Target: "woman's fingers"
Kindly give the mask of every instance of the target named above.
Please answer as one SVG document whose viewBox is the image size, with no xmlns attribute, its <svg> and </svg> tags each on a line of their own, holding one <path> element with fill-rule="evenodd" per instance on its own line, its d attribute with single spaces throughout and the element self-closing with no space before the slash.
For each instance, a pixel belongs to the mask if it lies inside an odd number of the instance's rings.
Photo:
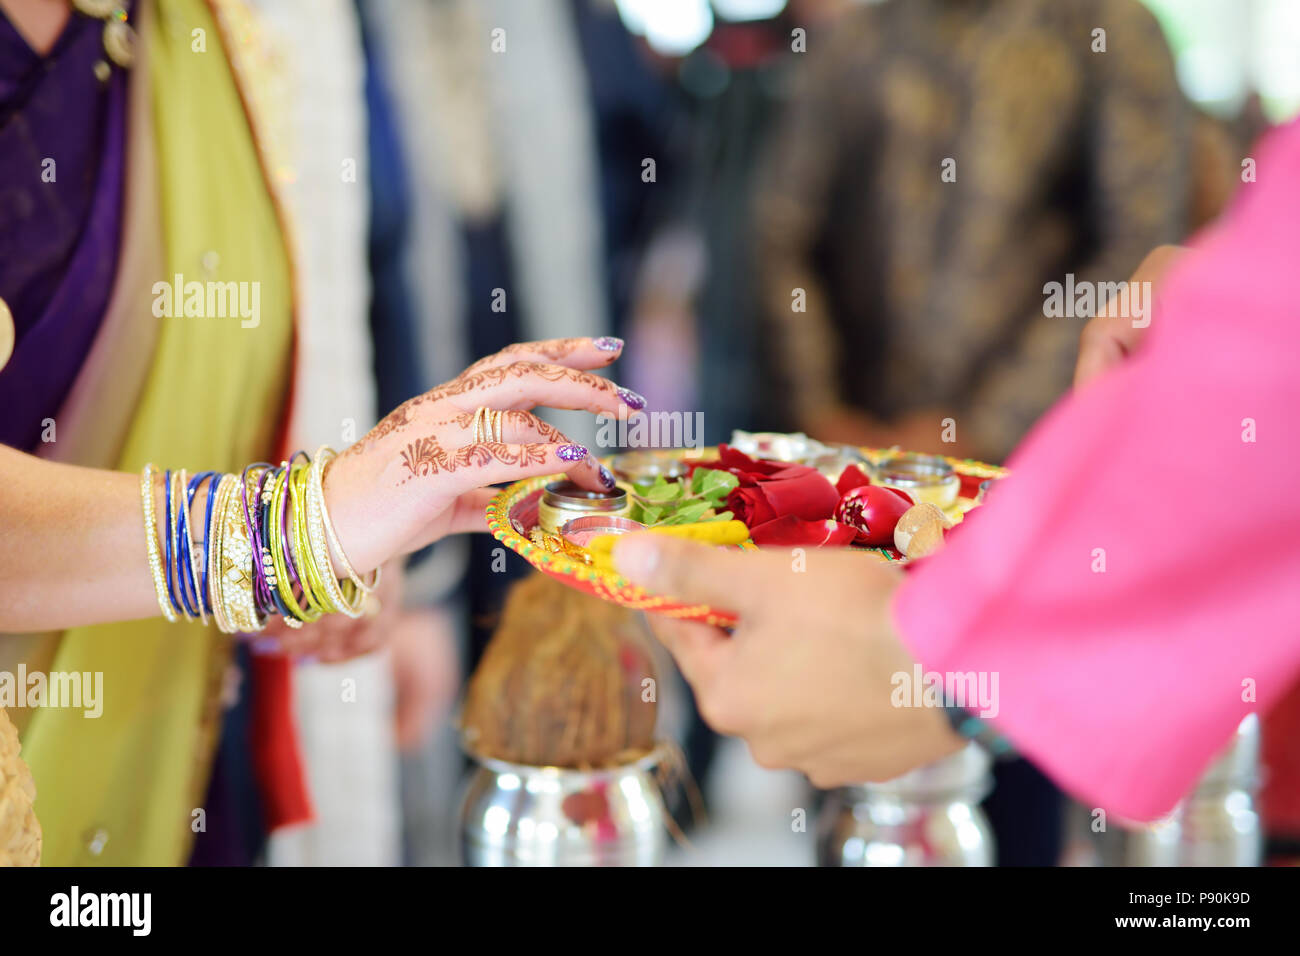
<svg viewBox="0 0 1300 956">
<path fill-rule="evenodd" d="M 545 362 L 577 369 L 601 368 L 610 364 L 621 355 L 624 343 L 622 339 L 608 336 L 595 338 L 583 337 L 555 339 L 513 344 L 474 363 L 461 376 L 473 374 L 487 368 L 506 365 L 521 361 Z"/>
<path fill-rule="evenodd" d="M 480 416 L 475 413 L 462 413 L 455 421 L 462 430 L 461 445 L 468 445 L 477 440 L 500 441 L 511 443 L 549 443 L 558 445 L 573 444 L 559 429 L 530 412 L 519 410 L 510 410 L 501 412 L 493 412 Z M 595 491 L 608 491 L 615 487 L 615 479 L 611 472 L 597 461 L 595 457 L 590 455 L 566 471 L 567 476 L 584 488 Z"/>
<path fill-rule="evenodd" d="M 541 405 L 565 409 L 585 410 L 595 414 L 626 415 L 645 409 L 646 399 L 598 375 L 549 363 L 522 361 L 506 365 L 489 367 L 462 377 L 438 389 L 436 397 L 449 401 L 461 410 L 472 411 L 479 405 L 490 408 L 526 410 Z"/>
<path fill-rule="evenodd" d="M 463 493 L 455 499 L 447 524 L 446 534 L 474 533 L 486 530 L 484 513 L 488 505 L 500 489 L 487 487 L 474 489 Z"/>
</svg>

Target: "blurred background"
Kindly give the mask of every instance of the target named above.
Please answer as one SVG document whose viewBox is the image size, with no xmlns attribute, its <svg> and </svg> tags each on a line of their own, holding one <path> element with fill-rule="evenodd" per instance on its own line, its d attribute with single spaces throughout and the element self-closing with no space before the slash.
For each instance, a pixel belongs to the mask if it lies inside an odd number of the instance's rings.
<svg viewBox="0 0 1300 956">
<path fill-rule="evenodd" d="M 703 411 L 706 443 L 726 441 L 733 429 L 802 430 L 820 439 L 1003 460 L 1036 418 L 1068 388 L 1081 320 L 1045 317 L 1042 285 L 1053 280 L 1124 281 L 1153 246 L 1186 242 L 1230 203 L 1261 134 L 1300 113 L 1300 2 L 1280 0 L 467 0 L 254 0 L 292 117 L 295 211 L 307 262 L 302 275 L 306 308 L 337 308 L 347 275 L 360 298 L 380 411 L 453 376 L 473 359 L 517 340 L 612 333 L 629 342 L 612 375 L 662 410 Z M 445 542 L 413 559 L 406 573 L 407 612 L 388 650 L 361 663 L 300 665 L 299 715 L 319 818 L 315 826 L 271 838 L 270 862 L 425 864 L 456 862 L 456 799 L 465 768 L 452 724 L 455 705 L 522 562 L 483 537 Z M 710 810 L 709 824 L 688 827 L 694 849 L 675 853 L 677 863 L 812 863 L 814 834 L 791 826 L 793 812 L 821 802 L 798 776 L 758 770 L 741 744 L 719 742 L 699 722 L 679 682 L 660 698 L 664 733 L 680 741 Z M 1003 864 L 1087 860 L 1066 842 L 1067 804 L 1030 766 L 1003 762 L 986 806 Z M 369 712 L 337 702 L 341 668 L 365 682 Z M 1265 823 L 1290 847 L 1300 827 L 1281 810 Z M 364 203 L 336 170 L 357 158 Z M 575 440 L 591 440 L 592 423 L 557 416 Z M 944 421 L 955 422 L 955 441 L 940 441 Z"/>
</svg>

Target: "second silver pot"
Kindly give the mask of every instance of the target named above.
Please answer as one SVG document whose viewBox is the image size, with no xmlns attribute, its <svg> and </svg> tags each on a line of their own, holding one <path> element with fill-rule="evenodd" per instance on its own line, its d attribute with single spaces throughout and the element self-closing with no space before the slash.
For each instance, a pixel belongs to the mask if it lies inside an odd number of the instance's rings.
<svg viewBox="0 0 1300 956">
<path fill-rule="evenodd" d="M 461 808 L 460 842 L 463 862 L 469 866 L 659 866 L 667 845 L 667 813 L 656 774 L 671 753 L 665 744 L 641 759 L 621 767 L 589 771 L 520 765 L 478 757 Z"/>
</svg>

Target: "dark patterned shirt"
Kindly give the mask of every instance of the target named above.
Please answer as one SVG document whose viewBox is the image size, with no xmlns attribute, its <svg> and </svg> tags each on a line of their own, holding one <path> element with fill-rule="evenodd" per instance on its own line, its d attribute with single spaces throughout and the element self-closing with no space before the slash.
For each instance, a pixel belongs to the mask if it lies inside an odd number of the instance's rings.
<svg viewBox="0 0 1300 956">
<path fill-rule="evenodd" d="M 1123 282 L 1152 246 L 1181 239 L 1188 200 L 1190 109 L 1177 87 L 1171 58 L 1158 24 L 1136 0 L 895 0 L 846 13 L 825 36 L 810 36 L 796 93 L 773 139 L 758 203 L 759 276 L 771 321 L 768 349 L 803 421 L 838 402 L 891 421 L 923 408 L 950 413 L 977 454 L 998 461 L 1069 384 L 1083 320 L 1045 317 L 1043 284 L 1074 274 L 1075 282 Z M 806 312 L 791 308 L 795 288 L 806 293 Z M 1101 29 L 1106 51 L 1094 50 Z"/>
</svg>

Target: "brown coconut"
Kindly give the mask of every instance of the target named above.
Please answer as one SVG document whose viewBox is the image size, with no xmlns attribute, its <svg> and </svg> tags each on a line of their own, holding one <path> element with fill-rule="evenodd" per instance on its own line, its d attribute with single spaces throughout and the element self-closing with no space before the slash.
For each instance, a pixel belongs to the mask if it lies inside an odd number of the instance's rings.
<svg viewBox="0 0 1300 956">
<path fill-rule="evenodd" d="M 653 748 L 657 699 L 651 639 L 640 614 L 582 593 L 538 572 L 516 584 L 509 593 L 501 621 L 469 683 L 461 717 L 462 738 L 467 749 L 479 755 L 522 764 L 586 769 L 617 765 L 647 753 Z"/>
</svg>

